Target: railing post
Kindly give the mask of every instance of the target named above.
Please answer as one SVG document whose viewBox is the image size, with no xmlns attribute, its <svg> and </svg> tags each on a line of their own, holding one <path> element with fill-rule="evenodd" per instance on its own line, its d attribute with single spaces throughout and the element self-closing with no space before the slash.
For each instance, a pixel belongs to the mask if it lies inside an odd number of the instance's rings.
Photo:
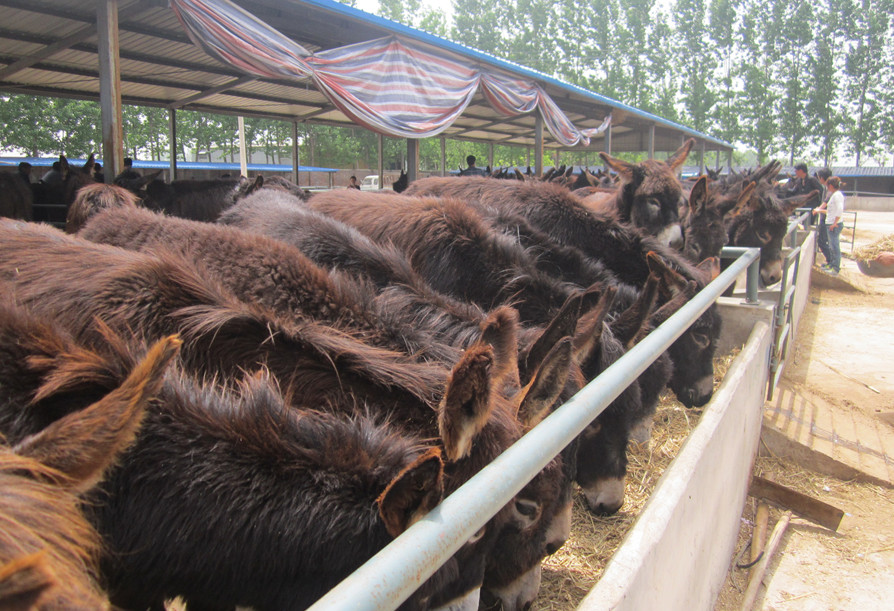
<svg viewBox="0 0 894 611">
<path fill-rule="evenodd" d="M 745 304 L 754 305 L 761 303 L 758 296 L 759 292 L 760 259 L 756 258 L 747 268 L 746 281 L 746 297 Z"/>
</svg>

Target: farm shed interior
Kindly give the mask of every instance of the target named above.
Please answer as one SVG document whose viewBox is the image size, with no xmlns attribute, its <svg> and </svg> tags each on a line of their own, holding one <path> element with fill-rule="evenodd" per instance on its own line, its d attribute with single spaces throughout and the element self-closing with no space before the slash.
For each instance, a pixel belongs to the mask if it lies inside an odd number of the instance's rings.
<svg viewBox="0 0 894 611">
<path fill-rule="evenodd" d="M 104 160 L 117 173 L 122 159 L 118 103 L 166 107 L 173 112 L 180 109 L 292 121 L 294 136 L 298 121 L 349 127 L 357 125 L 308 78 L 293 79 L 256 77 L 212 57 L 190 39 L 167 0 L 80 2 L 76 0 L 0 0 L 7 26 L 0 33 L 0 92 L 100 100 L 103 111 Z M 527 81 L 540 88 L 578 130 L 596 130 L 611 116 L 609 128 L 592 137 L 588 146 L 576 145 L 575 150 L 648 152 L 676 150 L 685 138 L 696 137 L 695 151 L 704 160 L 707 151 L 731 153 L 731 145 L 611 99 L 514 64 L 329 0 L 284 2 L 269 0 L 240 0 L 233 4 L 272 27 L 313 54 L 389 36 L 456 57 L 501 76 Z M 534 148 L 535 162 L 539 165 L 538 147 L 568 149 L 544 129 L 538 112 L 528 112 L 509 117 L 495 110 L 479 87 L 465 108 L 442 133 L 441 137 Z M 408 159 L 414 159 L 415 140 L 408 140 Z M 411 163 L 410 178 L 416 173 Z"/>
</svg>

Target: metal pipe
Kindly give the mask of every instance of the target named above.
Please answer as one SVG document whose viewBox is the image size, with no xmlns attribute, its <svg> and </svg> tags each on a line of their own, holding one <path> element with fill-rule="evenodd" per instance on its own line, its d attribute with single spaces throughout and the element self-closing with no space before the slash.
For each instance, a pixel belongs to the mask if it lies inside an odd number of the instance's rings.
<svg viewBox="0 0 894 611">
<path fill-rule="evenodd" d="M 667 320 L 552 414 L 541 422 L 487 466 L 313 605 L 311 611 L 335 610 L 372 611 L 396 608 L 404 601 L 512 498 L 688 328 L 746 268 L 759 259 L 759 249 L 740 249 L 746 251 L 714 280 Z"/>
<path fill-rule="evenodd" d="M 754 257 L 751 261 L 747 268 L 746 277 L 746 298 L 744 303 L 748 305 L 756 305 L 760 303 L 759 296 L 760 249 L 751 247 L 722 247 L 721 254 L 721 258 L 739 258 L 743 255 L 750 252 L 754 253 Z"/>
</svg>

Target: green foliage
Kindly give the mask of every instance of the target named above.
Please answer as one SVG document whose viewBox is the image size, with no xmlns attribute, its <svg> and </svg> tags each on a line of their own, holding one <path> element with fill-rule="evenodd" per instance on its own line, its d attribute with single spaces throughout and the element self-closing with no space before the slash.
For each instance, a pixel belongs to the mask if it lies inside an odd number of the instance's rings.
<svg viewBox="0 0 894 611">
<path fill-rule="evenodd" d="M 844 146 L 860 160 L 867 157 L 882 161 L 894 147 L 894 0 L 819 0 L 793 3 L 789 0 L 520 0 L 488 4 L 467 0 L 452 0 L 452 17 L 422 0 L 379 0 L 379 14 L 553 76 L 749 149 L 757 164 L 776 157 L 834 164 L 835 151 Z M 98 105 L 90 102 L 11 95 L 0 97 L 1 146 L 35 155 L 85 155 L 100 151 L 101 131 Z M 373 170 L 378 166 L 377 136 L 363 129 L 300 124 L 298 133 L 302 164 Z M 177 111 L 178 159 L 204 159 L 217 152 L 232 162 L 238 158 L 238 135 L 235 117 Z M 123 110 L 125 149 L 131 157 L 161 159 L 169 155 L 167 110 L 160 108 L 126 106 Z M 246 143 L 250 151 L 263 151 L 266 161 L 290 163 L 292 126 L 286 122 L 245 118 Z M 445 149 L 448 171 L 465 166 L 465 156 L 473 153 L 486 166 L 491 154 L 488 144 L 447 140 Z M 493 167 L 528 166 L 530 154 L 528 148 L 499 146 L 493 147 Z M 401 139 L 383 138 L 384 168 L 395 171 L 406 166 L 406 143 Z M 425 172 L 441 170 L 441 138 L 420 140 L 420 165 Z M 562 151 L 559 161 L 578 165 L 599 164 L 595 152 Z M 545 152 L 544 166 L 553 164 L 556 154 Z"/>
<path fill-rule="evenodd" d="M 92 153 L 101 153 L 102 140 L 100 110 L 98 104 L 80 100 L 14 95 L 0 98 L 0 119 L 7 126 L 0 137 L 0 147 L 20 149 L 32 156 L 45 155 L 55 156 L 62 154 L 73 158 L 87 156 Z"/>
</svg>

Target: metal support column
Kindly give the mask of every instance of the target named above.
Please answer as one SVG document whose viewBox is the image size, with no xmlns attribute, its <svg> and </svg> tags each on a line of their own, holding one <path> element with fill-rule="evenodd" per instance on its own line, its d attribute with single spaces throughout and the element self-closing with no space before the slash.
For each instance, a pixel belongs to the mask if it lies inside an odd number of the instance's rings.
<svg viewBox="0 0 894 611">
<path fill-rule="evenodd" d="M 535 116 L 535 133 L 534 156 L 534 162 L 535 166 L 534 170 L 535 176 L 542 177 L 543 173 L 543 120 L 539 112 Z"/>
<path fill-rule="evenodd" d="M 489 145 L 488 160 L 488 165 L 493 171 L 494 165 L 494 143 L 490 141 Z"/>
<path fill-rule="evenodd" d="M 419 162 L 419 140 L 415 139 L 407 139 L 407 179 L 408 183 L 414 182 L 417 178 Z"/>
<path fill-rule="evenodd" d="M 121 101 L 121 88 L 119 62 L 118 16 L 118 0 L 105 0 L 97 3 L 97 44 L 100 78 L 100 97 L 103 149 L 101 153 L 105 166 L 104 173 L 110 180 L 124 170 L 123 162 L 124 158 Z"/>
<path fill-rule="evenodd" d="M 300 163 L 298 139 L 298 121 L 292 121 L 291 124 L 292 149 L 291 153 L 292 165 L 292 180 L 297 186 L 299 183 L 299 171 Z"/>
<path fill-rule="evenodd" d="M 377 154 L 378 158 L 377 165 L 377 171 L 379 179 L 379 185 L 381 189 L 384 184 L 384 170 L 383 147 L 383 137 L 381 134 L 377 134 Z"/>
<path fill-rule="evenodd" d="M 648 137 L 648 158 L 653 160 L 655 153 L 655 125 L 654 123 L 649 126 Z"/>
<path fill-rule="evenodd" d="M 611 138 L 612 140 L 612 132 L 613 128 L 611 124 L 610 124 L 605 132 L 604 141 L 604 151 L 609 155 L 611 155 L 612 145 Z M 604 163 L 604 167 L 606 171 L 610 171 L 608 165 Z"/>
<path fill-rule="evenodd" d="M 706 172 L 706 142 L 702 139 L 699 150 L 699 175 L 704 175 Z"/>
<path fill-rule="evenodd" d="M 240 115 L 237 118 L 239 142 L 239 151 L 240 173 L 241 177 L 247 177 L 247 150 L 245 132 L 244 117 Z"/>
<path fill-rule="evenodd" d="M 446 138 L 441 136 L 440 141 L 440 172 L 441 176 L 447 176 L 446 167 Z"/>
<path fill-rule="evenodd" d="M 176 117 L 176 111 L 173 107 L 168 109 L 169 117 L 169 145 L 170 167 L 170 181 L 176 180 L 177 176 L 177 140 Z"/>
</svg>

